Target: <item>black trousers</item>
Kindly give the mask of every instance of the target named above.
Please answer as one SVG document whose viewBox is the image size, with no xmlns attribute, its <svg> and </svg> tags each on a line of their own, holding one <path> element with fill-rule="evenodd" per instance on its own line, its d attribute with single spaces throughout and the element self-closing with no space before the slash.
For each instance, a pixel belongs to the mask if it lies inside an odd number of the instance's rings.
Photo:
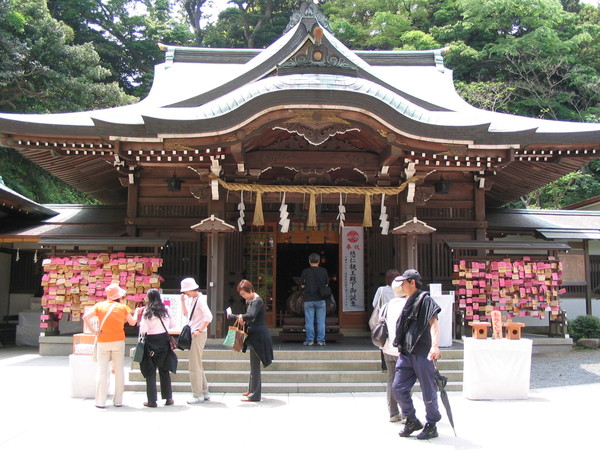
<svg viewBox="0 0 600 450">
<path fill-rule="evenodd" d="M 251 346 L 249 344 L 250 356 L 250 375 L 248 393 L 249 393 L 248 398 L 252 400 L 259 401 L 261 398 L 261 368 L 260 366 L 261 362 L 259 357 Z"/>
<path fill-rule="evenodd" d="M 172 390 L 170 374 L 169 370 L 160 368 L 158 369 L 161 391 L 161 398 L 166 400 L 172 398 Z M 146 378 L 146 386 L 147 396 L 148 402 L 157 402 L 156 372 L 155 372 Z"/>
<path fill-rule="evenodd" d="M 167 333 L 163 333 L 158 335 L 148 335 L 146 338 L 146 344 L 147 350 L 152 351 L 154 348 L 157 352 L 156 356 L 145 355 L 145 358 L 150 358 L 152 363 L 149 367 L 153 366 L 157 368 L 150 371 L 145 378 L 146 384 L 147 398 L 148 402 L 157 402 L 156 370 L 158 369 L 161 392 L 161 398 L 166 400 L 172 398 L 172 389 L 170 373 L 166 359 L 169 346 L 169 338 Z"/>
</svg>

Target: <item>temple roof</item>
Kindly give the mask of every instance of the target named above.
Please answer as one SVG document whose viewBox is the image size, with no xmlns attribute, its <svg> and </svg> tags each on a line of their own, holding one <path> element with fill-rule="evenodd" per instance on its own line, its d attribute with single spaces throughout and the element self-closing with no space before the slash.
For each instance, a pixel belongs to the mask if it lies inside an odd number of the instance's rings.
<svg viewBox="0 0 600 450">
<path fill-rule="evenodd" d="M 502 141 L 523 145 L 532 142 L 587 142 L 600 140 L 600 124 L 564 122 L 523 117 L 481 110 L 471 106 L 459 97 L 454 88 L 451 71 L 443 66 L 443 49 L 424 51 L 351 51 L 327 30 L 328 25 L 315 4 L 304 4 L 300 19 L 280 38 L 265 50 L 207 49 L 163 46 L 166 52 L 166 62 L 156 67 L 153 86 L 147 98 L 135 104 L 101 110 L 56 114 L 0 114 L 0 130 L 5 133 L 24 132 L 35 126 L 36 134 L 57 135 L 156 138 L 166 135 L 214 133 L 221 132 L 267 107 L 287 106 L 291 103 L 305 105 L 363 107 L 367 101 L 375 113 L 395 115 L 395 125 L 426 138 L 451 135 L 453 139 L 483 143 Z M 323 52 L 322 60 L 309 59 L 297 51 L 308 46 Z M 314 27 L 321 27 L 323 36 L 319 42 L 313 35 Z"/>
<path fill-rule="evenodd" d="M 534 210 L 512 209 L 499 209 L 489 212 L 487 216 L 488 224 L 488 233 L 494 234 L 503 233 L 508 234 L 530 232 L 539 238 L 548 239 L 561 239 L 572 240 L 591 239 L 596 240 L 600 239 L 600 212 L 596 211 Z"/>
<path fill-rule="evenodd" d="M 53 216 L 58 214 L 56 211 L 38 203 L 16 192 L 5 185 L 0 177 L 0 218 L 4 218 L 12 216 L 23 218 L 28 217 L 32 218 L 35 217 L 39 218 Z"/>
<path fill-rule="evenodd" d="M 122 203 L 126 197 L 114 168 L 85 152 L 87 168 L 102 175 L 84 177 L 75 164 L 53 168 L 43 147 L 53 146 L 75 158 L 70 148 L 86 147 L 108 160 L 119 153 L 115 143 L 163 144 L 170 140 L 203 139 L 213 148 L 230 146 L 247 136 L 243 127 L 271 114 L 280 114 L 282 122 L 289 111 L 312 110 L 342 111 L 353 117 L 367 117 L 378 125 L 370 127 L 373 133 L 391 136 L 385 144 L 402 142 L 405 149 L 415 145 L 439 153 L 458 146 L 484 157 L 488 151 L 498 149 L 525 150 L 533 145 L 542 155 L 547 148 L 581 152 L 578 158 L 566 153 L 553 157 L 557 164 L 548 171 L 547 166 L 533 179 L 521 175 L 532 164 L 546 159 L 515 158 L 516 177 L 505 170 L 496 173 L 495 184 L 487 195 L 492 205 L 505 203 L 579 167 L 595 157 L 600 148 L 600 124 L 544 120 L 492 112 L 475 108 L 460 98 L 453 85 L 452 72 L 443 65 L 444 49 L 421 51 L 351 51 L 332 34 L 326 19 L 315 4 L 305 2 L 293 16 L 285 33 L 265 50 L 187 48 L 174 46 L 163 46 L 166 55 L 165 62 L 156 66 L 153 85 L 148 97 L 135 104 L 101 110 L 56 114 L 0 114 L 0 143 L 20 149 L 23 154 L 80 189 L 108 203 Z M 259 125 L 272 134 L 280 124 L 270 117 L 271 123 Z M 29 139 L 37 136 L 46 139 L 46 143 L 34 145 Z M 348 124 L 344 132 L 358 128 L 345 117 Z"/>
</svg>

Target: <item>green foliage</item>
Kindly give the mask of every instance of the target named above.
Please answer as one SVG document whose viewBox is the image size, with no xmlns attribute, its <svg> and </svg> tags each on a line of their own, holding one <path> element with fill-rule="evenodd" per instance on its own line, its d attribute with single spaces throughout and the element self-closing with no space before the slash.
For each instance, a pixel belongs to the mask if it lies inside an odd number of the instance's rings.
<svg viewBox="0 0 600 450">
<path fill-rule="evenodd" d="M 164 53 L 158 48 L 158 43 L 174 45 L 194 45 L 194 35 L 185 22 L 181 21 L 174 13 L 171 3 L 167 0 L 105 0 L 101 2 L 96 0 L 47 0 L 52 17 L 65 23 L 75 31 L 74 40 L 76 44 L 91 43 L 109 73 L 108 80 L 115 82 L 129 94 L 135 94 L 142 97 L 146 95 L 150 86 L 142 82 L 148 74 L 152 74 L 155 65 L 164 61 Z"/>
<path fill-rule="evenodd" d="M 456 90 L 467 102 L 476 107 L 491 111 L 510 112 L 510 104 L 515 88 L 510 86 L 506 83 L 500 82 L 477 82 L 467 83 L 458 81 L 456 84 Z"/>
<path fill-rule="evenodd" d="M 236 5 L 226 9 L 220 13 L 216 24 L 210 24 L 205 28 L 203 45 L 209 47 L 218 47 L 225 48 L 234 47 L 263 48 L 268 46 L 281 36 L 289 21 L 289 17 L 298 4 L 292 0 L 231 0 L 230 4 Z"/>
<path fill-rule="evenodd" d="M 600 318 L 589 315 L 582 315 L 573 320 L 568 322 L 568 332 L 575 342 L 582 338 L 600 338 Z"/>
<path fill-rule="evenodd" d="M 600 195 L 600 176 L 597 169 L 600 168 L 600 160 L 595 160 L 577 171 L 568 174 L 531 193 L 517 201 L 505 205 L 506 207 L 511 208 L 544 209 L 560 209 L 565 206 L 579 202 Z"/>
<path fill-rule="evenodd" d="M 0 175 L 5 185 L 20 194 L 38 203 L 50 203 L 63 204 L 67 203 L 86 204 L 97 204 L 99 203 L 95 200 L 68 185 L 25 158 L 15 150 L 8 148 L 0 147 Z"/>
<path fill-rule="evenodd" d="M 73 30 L 50 16 L 44 0 L 0 0 L 0 110 L 24 112 L 56 112 L 108 107 L 118 104 L 130 103 L 135 99 L 124 94 L 115 83 L 104 83 L 105 78 L 111 74 L 101 66 L 99 56 L 90 43 L 78 45 L 73 44 Z"/>
<path fill-rule="evenodd" d="M 399 40 L 402 45 L 399 49 L 404 50 L 424 50 L 441 47 L 439 43 L 430 35 L 421 31 L 417 30 L 408 31 L 403 33 Z"/>
</svg>

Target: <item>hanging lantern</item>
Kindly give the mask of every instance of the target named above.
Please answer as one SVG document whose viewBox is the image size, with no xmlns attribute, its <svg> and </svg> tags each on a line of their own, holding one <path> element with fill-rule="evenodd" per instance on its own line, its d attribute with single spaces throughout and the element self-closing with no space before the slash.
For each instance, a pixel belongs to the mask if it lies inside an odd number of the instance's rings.
<svg viewBox="0 0 600 450">
<path fill-rule="evenodd" d="M 167 184 L 167 190 L 170 192 L 179 192 L 181 189 L 181 185 L 184 181 L 184 180 L 177 178 L 176 173 L 174 172 L 172 177 L 165 180 Z"/>
</svg>

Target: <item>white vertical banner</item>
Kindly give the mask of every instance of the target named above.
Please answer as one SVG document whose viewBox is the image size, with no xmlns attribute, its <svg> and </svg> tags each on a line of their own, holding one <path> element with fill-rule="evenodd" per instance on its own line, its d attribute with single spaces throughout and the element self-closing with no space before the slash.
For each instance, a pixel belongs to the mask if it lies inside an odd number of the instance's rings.
<svg viewBox="0 0 600 450">
<path fill-rule="evenodd" d="M 362 227 L 345 226 L 341 231 L 342 235 L 342 293 L 343 297 L 342 304 L 342 311 L 346 312 L 359 311 L 361 312 L 365 310 L 364 288 L 364 231 Z"/>
</svg>

